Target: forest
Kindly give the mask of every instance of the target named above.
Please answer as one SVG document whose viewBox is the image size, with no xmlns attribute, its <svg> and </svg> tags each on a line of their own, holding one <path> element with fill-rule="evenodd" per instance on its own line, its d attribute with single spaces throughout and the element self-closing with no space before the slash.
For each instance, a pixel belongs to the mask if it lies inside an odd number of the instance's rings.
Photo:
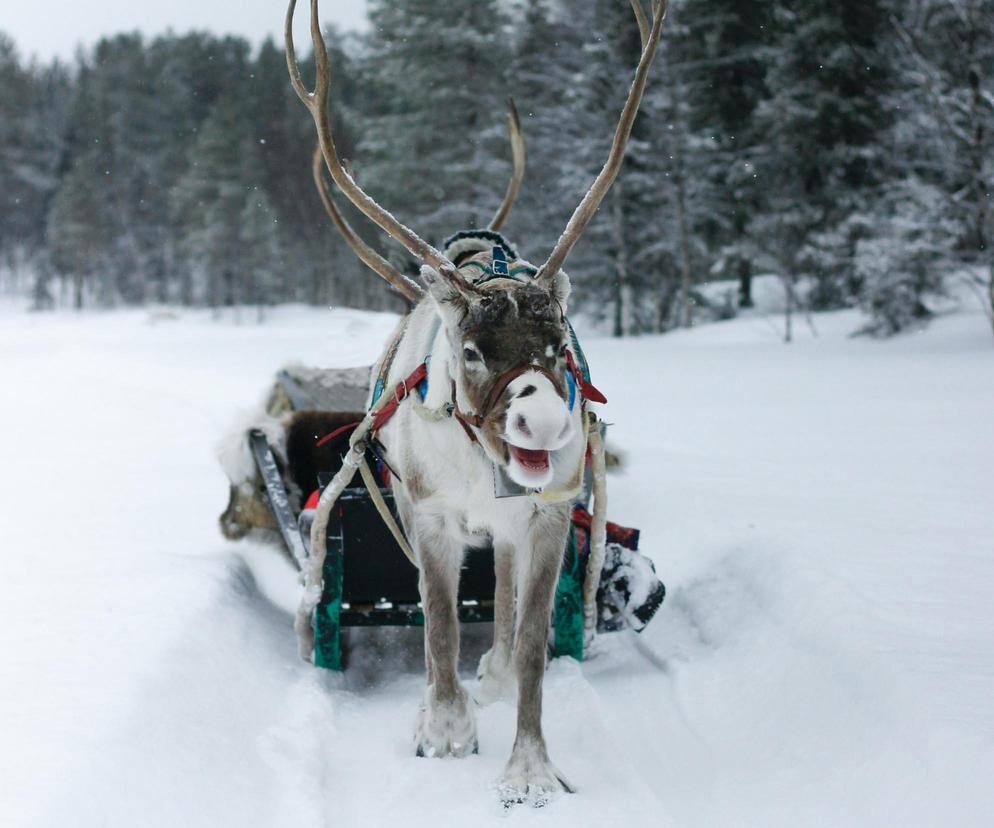
<svg viewBox="0 0 994 828">
<path fill-rule="evenodd" d="M 994 151 L 994 0 L 671 0 L 660 48 L 619 180 L 566 265 L 575 286 L 576 306 L 618 337 L 657 332 L 733 315 L 750 304 L 750 280 L 764 273 L 780 278 L 788 307 L 806 311 L 861 306 L 868 334 L 891 335 L 934 313 L 935 303 L 965 284 L 994 309 L 992 170 Z M 28 297 L 34 310 L 173 304 L 197 307 L 259 309 L 282 302 L 398 310 L 404 304 L 359 264 L 328 222 L 310 177 L 313 125 L 289 86 L 282 45 L 203 33 L 107 37 L 69 63 L 30 61 L 0 32 L 0 293 Z M 450 233 L 485 223 L 501 199 L 512 169 L 504 116 L 510 94 L 520 111 L 528 158 L 525 182 L 505 231 L 528 259 L 542 261 L 603 161 L 639 55 L 639 35 L 629 4 L 620 0 L 370 0 L 367 32 L 326 31 L 332 62 L 331 114 L 337 142 L 365 190 L 436 245 Z M 365 237 L 396 264 L 414 273 L 415 263 L 355 213 L 348 213 Z M 700 286 L 721 279 L 736 287 L 720 301 Z"/>
</svg>

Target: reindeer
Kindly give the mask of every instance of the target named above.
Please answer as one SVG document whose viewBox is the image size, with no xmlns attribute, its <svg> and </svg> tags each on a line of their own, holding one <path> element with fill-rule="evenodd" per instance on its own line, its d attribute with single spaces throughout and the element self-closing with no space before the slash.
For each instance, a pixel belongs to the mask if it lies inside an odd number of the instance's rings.
<svg viewBox="0 0 994 828">
<path fill-rule="evenodd" d="M 423 263 L 420 273 L 426 291 L 363 243 L 342 218 L 339 225 L 362 260 L 417 305 L 405 319 L 383 365 L 391 417 L 374 420 L 373 428 L 395 472 L 394 493 L 401 524 L 417 565 L 424 614 L 427 684 L 415 729 L 415 751 L 420 757 L 463 756 L 479 751 L 473 702 L 457 676 L 459 637 L 457 594 L 461 561 L 465 548 L 490 543 L 494 548 L 496 580 L 494 642 L 480 662 L 481 696 L 489 699 L 517 686 L 517 729 L 513 749 L 498 784 L 503 802 L 543 801 L 556 792 L 575 790 L 549 758 L 541 726 L 542 688 L 552 603 L 569 529 L 569 503 L 584 460 L 587 426 L 584 403 L 574 404 L 577 381 L 566 314 L 571 282 L 561 267 L 617 175 L 660 36 L 667 0 L 652 0 L 650 20 L 638 0 L 631 0 L 641 35 L 642 52 L 607 161 L 576 209 L 549 257 L 536 269 L 520 259 L 504 238 L 493 232 L 459 234 L 441 252 L 418 236 L 363 191 L 338 157 L 326 109 L 330 76 L 328 57 L 320 26 L 317 0 L 311 0 L 310 28 L 316 63 L 315 91 L 309 91 L 301 79 L 291 32 L 296 0 L 289 0 L 285 28 L 287 62 L 292 86 L 316 122 L 321 158 L 337 188 L 362 212 Z M 522 497 L 495 497 L 495 476 L 520 486 Z M 418 404 L 402 404 L 425 379 L 428 391 Z M 494 218 L 498 228 L 513 199 L 513 194 Z M 326 195 L 317 162 L 314 167 L 323 199 Z M 312 539 L 321 538 L 317 520 Z"/>
</svg>

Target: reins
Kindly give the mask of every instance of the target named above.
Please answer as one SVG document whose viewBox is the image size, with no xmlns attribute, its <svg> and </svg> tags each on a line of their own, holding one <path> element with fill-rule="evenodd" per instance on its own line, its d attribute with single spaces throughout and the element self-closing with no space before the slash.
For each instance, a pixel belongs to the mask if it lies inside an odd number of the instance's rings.
<svg viewBox="0 0 994 828">
<path fill-rule="evenodd" d="M 568 393 L 559 380 L 550 370 L 542 366 L 530 364 L 522 364 L 506 371 L 499 375 L 490 388 L 479 411 L 475 413 L 469 413 L 461 411 L 458 406 L 455 381 L 451 380 L 452 396 L 452 414 L 464 427 L 471 426 L 478 428 L 482 428 L 508 386 L 513 381 L 524 374 L 532 371 L 542 374 L 550 380 L 557 393 L 564 402 L 570 402 Z M 479 442 L 475 435 L 469 431 L 473 442 Z"/>
</svg>

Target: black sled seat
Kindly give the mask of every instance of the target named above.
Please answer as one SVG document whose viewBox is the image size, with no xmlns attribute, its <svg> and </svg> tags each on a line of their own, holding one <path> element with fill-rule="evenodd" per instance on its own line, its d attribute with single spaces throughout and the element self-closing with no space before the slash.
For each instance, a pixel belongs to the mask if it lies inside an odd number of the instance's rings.
<svg viewBox="0 0 994 828">
<path fill-rule="evenodd" d="M 340 622 L 342 626 L 421 625 L 423 621 L 417 571 L 397 544 L 379 515 L 367 490 L 363 488 L 349 488 L 339 499 L 329 527 L 327 542 L 327 555 L 339 558 L 343 566 Z M 461 622 L 492 621 L 495 580 L 492 547 L 466 550 L 460 579 L 458 612 Z M 393 512 L 393 495 L 385 486 L 380 492 Z"/>
</svg>

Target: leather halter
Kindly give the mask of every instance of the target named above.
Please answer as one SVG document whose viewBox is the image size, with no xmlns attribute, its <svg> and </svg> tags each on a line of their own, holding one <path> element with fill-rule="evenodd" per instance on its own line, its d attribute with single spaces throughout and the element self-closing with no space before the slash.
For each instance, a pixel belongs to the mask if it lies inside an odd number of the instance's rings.
<svg viewBox="0 0 994 828">
<path fill-rule="evenodd" d="M 479 412 L 473 414 L 462 412 L 458 406 L 455 379 L 452 380 L 452 395 L 453 415 L 460 423 L 473 441 L 477 441 L 476 435 L 468 426 L 482 428 L 486 420 L 490 415 L 509 384 L 517 378 L 531 371 L 539 373 L 549 379 L 557 393 L 565 403 L 568 399 L 568 393 L 556 376 L 546 367 L 528 363 L 511 368 L 499 375 L 490 387 Z"/>
</svg>

